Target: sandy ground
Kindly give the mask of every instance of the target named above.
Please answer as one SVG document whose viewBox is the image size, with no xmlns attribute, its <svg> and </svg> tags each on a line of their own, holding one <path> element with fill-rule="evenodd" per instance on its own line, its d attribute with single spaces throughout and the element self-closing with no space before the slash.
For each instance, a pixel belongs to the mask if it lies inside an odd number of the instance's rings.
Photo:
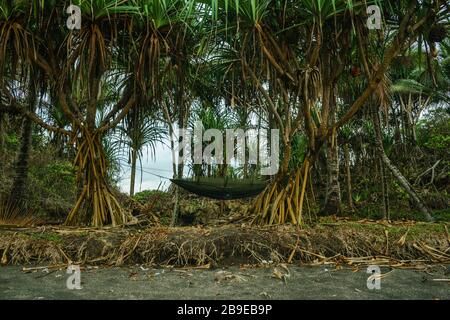
<svg viewBox="0 0 450 320">
<path fill-rule="evenodd" d="M 138 266 L 133 267 L 101 268 L 82 268 L 81 273 L 82 290 L 68 290 L 65 283 L 69 275 L 63 270 L 48 270 L 25 273 L 17 266 L 0 267 L 0 299 L 445 299 L 450 300 L 450 283 L 432 280 L 448 278 L 448 266 L 435 266 L 427 271 L 381 269 L 382 274 L 387 274 L 381 281 L 381 290 L 368 290 L 367 285 L 367 275 L 365 267 L 356 272 L 347 268 L 336 270 L 332 266 L 308 267 L 288 267 L 289 272 L 279 266 L 274 273 L 274 267 L 242 269 L 235 267 L 211 270 L 191 269 L 149 269 Z M 284 280 L 275 278 L 274 274 L 283 275 Z"/>
</svg>

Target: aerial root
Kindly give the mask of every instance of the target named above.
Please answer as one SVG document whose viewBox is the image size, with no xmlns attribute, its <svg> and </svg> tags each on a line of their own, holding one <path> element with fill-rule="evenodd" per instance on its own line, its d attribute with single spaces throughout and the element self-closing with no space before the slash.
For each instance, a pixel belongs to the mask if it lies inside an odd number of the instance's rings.
<svg viewBox="0 0 450 320">
<path fill-rule="evenodd" d="M 256 199 L 250 211 L 256 215 L 252 223 L 263 225 L 284 224 L 289 222 L 300 226 L 303 222 L 303 205 L 305 198 L 307 183 L 310 167 L 310 163 L 307 158 L 303 164 L 296 172 L 294 177 L 290 177 L 287 184 L 284 187 L 280 178 L 275 179 Z"/>
<path fill-rule="evenodd" d="M 101 140 L 101 136 L 97 132 L 93 134 L 89 133 L 87 129 L 83 129 L 83 133 L 82 137 L 75 160 L 75 165 L 78 169 L 77 180 L 83 182 L 82 190 L 74 207 L 70 212 L 65 222 L 65 225 L 88 225 L 96 227 L 100 227 L 110 223 L 114 226 L 124 224 L 130 219 L 122 209 L 107 182 L 107 161 Z"/>
</svg>

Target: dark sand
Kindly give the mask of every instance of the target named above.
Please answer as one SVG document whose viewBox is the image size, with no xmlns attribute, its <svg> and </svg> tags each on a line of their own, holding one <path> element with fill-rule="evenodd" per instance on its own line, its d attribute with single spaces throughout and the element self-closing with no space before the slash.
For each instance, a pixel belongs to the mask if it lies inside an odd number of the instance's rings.
<svg viewBox="0 0 450 320">
<path fill-rule="evenodd" d="M 138 266 L 133 267 L 93 268 L 82 268 L 81 273 L 82 290 L 69 290 L 66 286 L 66 280 L 69 275 L 63 270 L 38 271 L 24 274 L 21 267 L 15 266 L 0 267 L 0 299 L 446 299 L 450 299 L 450 283 L 432 280 L 449 278 L 445 266 L 434 266 L 426 272 L 413 270 L 395 269 L 381 280 L 381 290 L 368 290 L 367 285 L 367 275 L 365 267 L 354 273 L 350 268 L 335 270 L 333 266 L 303 267 L 289 266 L 289 274 L 284 281 L 273 277 L 274 267 L 266 268 L 241 269 L 234 267 L 213 270 L 189 269 L 184 270 L 143 268 Z M 382 268 L 382 274 L 392 270 L 387 268 Z M 288 273 L 283 268 L 277 267 L 283 274 Z M 226 272 L 217 273 L 222 270 Z"/>
</svg>

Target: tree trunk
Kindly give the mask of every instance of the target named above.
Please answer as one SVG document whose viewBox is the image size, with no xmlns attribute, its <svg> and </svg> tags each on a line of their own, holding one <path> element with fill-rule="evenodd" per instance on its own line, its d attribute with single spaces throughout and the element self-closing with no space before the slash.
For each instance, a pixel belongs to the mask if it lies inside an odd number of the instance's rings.
<svg viewBox="0 0 450 320">
<path fill-rule="evenodd" d="M 28 175 L 29 159 L 29 155 L 31 144 L 32 126 L 32 122 L 27 116 L 23 121 L 21 137 L 21 144 L 19 153 L 16 165 L 16 172 L 11 193 L 11 200 L 17 203 L 24 203 L 25 197 L 25 189 Z"/>
<path fill-rule="evenodd" d="M 386 174 L 385 169 L 385 165 L 384 167 L 383 161 L 380 156 L 379 160 L 380 176 L 380 177 L 382 189 L 383 207 L 383 218 L 387 220 L 391 219 L 390 218 L 389 208 L 389 204 L 388 187 Z"/>
<path fill-rule="evenodd" d="M 2 112 L 0 112 L 0 155 L 1 157 L 4 153 L 5 141 L 4 135 L 5 137 L 4 123 L 3 118 L 4 120 L 4 113 Z"/>
<path fill-rule="evenodd" d="M 5 169 L 5 159 L 4 155 L 6 154 L 5 145 L 5 137 L 4 120 L 3 122 L 4 117 L 4 113 L 0 112 L 0 165 L 0 181 L 4 181 Z"/>
<path fill-rule="evenodd" d="M 347 193 L 347 204 L 350 210 L 353 210 L 354 208 L 352 196 L 351 172 L 350 166 L 350 162 L 349 145 L 347 142 L 344 146 L 344 150 L 345 166 L 346 173 Z"/>
<path fill-rule="evenodd" d="M 29 163 L 29 156 L 30 150 L 33 125 L 32 120 L 28 117 L 24 117 L 22 124 L 21 140 L 21 144 L 16 165 L 16 172 L 11 192 L 10 199 L 14 202 L 23 205 L 25 200 L 25 189 L 28 175 Z M 34 112 L 36 105 L 37 98 L 36 94 L 36 85 L 32 78 L 29 85 L 28 100 L 28 105 L 30 110 Z"/>
<path fill-rule="evenodd" d="M 171 222 L 170 226 L 173 227 L 177 224 L 178 219 L 179 203 L 179 187 L 173 184 L 173 185 L 175 189 L 175 201 L 172 213 Z"/>
<path fill-rule="evenodd" d="M 418 195 L 403 175 L 398 169 L 390 160 L 385 153 L 382 141 L 381 132 L 380 116 L 377 109 L 373 113 L 373 122 L 375 130 L 375 139 L 376 147 L 383 163 L 391 172 L 396 179 L 403 188 L 408 194 L 413 201 L 415 205 L 425 216 L 428 221 L 432 221 L 433 219 L 427 209 Z"/>
<path fill-rule="evenodd" d="M 355 155 L 355 173 L 356 177 L 361 177 L 362 173 L 362 160 L 361 162 L 363 150 L 363 145 L 361 141 L 361 137 L 359 134 L 356 138 Z"/>
<path fill-rule="evenodd" d="M 329 142 L 327 145 L 327 188 L 326 199 L 324 207 L 322 210 L 322 214 L 327 215 L 335 215 L 339 214 L 340 210 L 341 197 L 340 196 L 339 173 L 339 159 L 337 141 L 336 137 L 333 137 L 334 142 Z"/>
<path fill-rule="evenodd" d="M 322 210 L 322 214 L 327 215 L 336 215 L 340 213 L 341 201 L 339 179 L 339 150 L 337 138 L 337 132 L 333 132 L 326 145 L 327 151 L 327 187 L 325 204 Z M 325 63 L 326 67 L 324 68 L 325 72 L 324 78 L 327 85 L 323 85 L 323 96 L 322 100 L 323 106 L 322 119 L 324 126 L 321 126 L 322 135 L 326 127 L 331 126 L 336 122 L 337 107 L 334 87 L 331 81 L 331 70 L 330 53 L 327 53 Z"/>
<path fill-rule="evenodd" d="M 246 149 L 248 148 L 244 147 L 245 149 L 245 156 L 243 168 L 243 177 L 245 180 L 248 176 L 248 158 Z"/>
<path fill-rule="evenodd" d="M 249 151 L 247 146 L 248 142 L 247 136 L 244 141 L 244 147 L 243 145 L 244 151 L 244 156 L 243 173 L 243 177 L 244 179 L 248 178 L 249 164 Z"/>
<path fill-rule="evenodd" d="M 130 191 L 130 195 L 131 197 L 134 196 L 135 186 L 136 166 L 137 158 L 137 150 L 134 148 L 132 148 L 131 155 L 131 172 Z"/>
</svg>

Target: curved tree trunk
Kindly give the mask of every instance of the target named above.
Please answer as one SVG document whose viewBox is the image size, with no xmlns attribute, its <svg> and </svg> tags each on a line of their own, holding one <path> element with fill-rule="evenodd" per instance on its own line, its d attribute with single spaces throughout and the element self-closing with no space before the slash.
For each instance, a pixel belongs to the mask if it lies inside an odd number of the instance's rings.
<svg viewBox="0 0 450 320">
<path fill-rule="evenodd" d="M 377 110 L 373 112 L 373 122 L 375 130 L 375 141 L 377 150 L 379 154 L 384 165 L 388 168 L 399 183 L 408 194 L 413 201 L 415 205 L 425 216 L 428 221 L 432 221 L 433 219 L 428 210 L 418 195 L 403 175 L 398 169 L 390 160 L 386 154 L 384 150 L 381 133 L 381 128 L 380 117 Z"/>
</svg>

